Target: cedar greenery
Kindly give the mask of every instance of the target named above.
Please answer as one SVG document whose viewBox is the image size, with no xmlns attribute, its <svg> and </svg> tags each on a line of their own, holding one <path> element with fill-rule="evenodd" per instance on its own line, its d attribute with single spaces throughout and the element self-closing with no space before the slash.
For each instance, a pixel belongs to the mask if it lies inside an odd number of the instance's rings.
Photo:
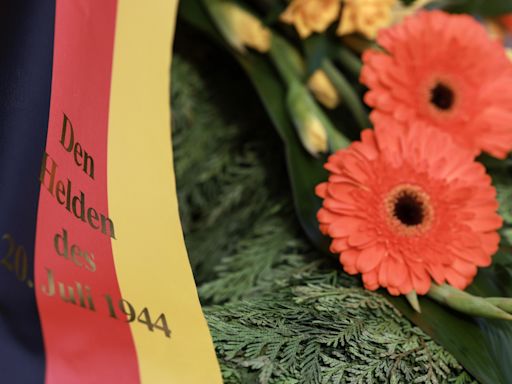
<svg viewBox="0 0 512 384">
<path fill-rule="evenodd" d="M 383 296 L 362 289 L 358 279 L 342 273 L 336 262 L 314 250 L 306 240 L 296 221 L 288 187 L 286 172 L 279 154 L 279 139 L 269 133 L 272 128 L 246 123 L 260 105 L 248 96 L 242 96 L 254 104 L 244 105 L 248 115 L 236 116 L 236 112 L 219 108 L 219 99 L 225 98 L 238 108 L 237 95 L 217 91 L 217 87 L 208 87 L 209 76 L 202 78 L 192 60 L 176 55 L 173 66 L 173 135 L 176 173 L 181 216 L 186 241 L 204 309 L 216 347 L 224 379 L 227 384 L 268 383 L 276 384 L 379 383 L 470 383 L 474 382 L 452 356 L 416 327 L 411 325 Z M 512 187 L 500 190 L 500 196 L 511 192 Z"/>
<path fill-rule="evenodd" d="M 479 160 L 486 166 L 488 173 L 492 176 L 493 182 L 497 192 L 497 198 L 499 205 L 498 212 L 503 219 L 504 223 L 503 227 L 501 230 L 502 238 L 510 245 L 512 245 L 512 158 L 510 157 L 504 161 L 492 158 L 486 155 L 482 155 Z"/>
</svg>

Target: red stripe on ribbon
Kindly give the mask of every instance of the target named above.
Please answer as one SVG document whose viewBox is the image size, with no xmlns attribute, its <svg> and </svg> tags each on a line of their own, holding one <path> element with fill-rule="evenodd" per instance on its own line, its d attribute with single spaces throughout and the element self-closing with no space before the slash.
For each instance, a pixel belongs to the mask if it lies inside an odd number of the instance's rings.
<svg viewBox="0 0 512 384">
<path fill-rule="evenodd" d="M 107 183 L 107 148 L 109 103 L 116 11 L 116 0 L 57 0 L 51 105 L 46 152 L 47 156 L 43 161 L 42 181 L 38 215 L 35 261 L 35 287 L 45 344 L 47 365 L 46 382 L 51 384 L 94 383 L 139 383 L 139 374 L 136 353 L 129 325 L 121 319 L 119 306 L 120 291 L 116 276 L 111 245 L 111 225 L 108 216 Z M 112 318 L 106 294 L 111 296 L 117 319 Z"/>
</svg>

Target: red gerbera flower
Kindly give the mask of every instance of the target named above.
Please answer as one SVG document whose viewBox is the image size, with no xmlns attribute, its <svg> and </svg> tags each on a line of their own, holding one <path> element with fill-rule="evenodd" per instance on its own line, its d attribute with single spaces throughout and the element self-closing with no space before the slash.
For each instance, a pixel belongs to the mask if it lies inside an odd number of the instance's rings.
<svg viewBox="0 0 512 384">
<path fill-rule="evenodd" d="M 508 61 L 503 48 L 498 42 L 492 41 L 485 30 L 478 22 L 468 15 L 452 15 L 439 11 L 419 13 L 406 19 L 403 23 L 379 33 L 377 41 L 385 51 L 368 50 L 363 56 L 364 65 L 360 79 L 370 89 L 365 98 L 366 103 L 376 109 L 371 115 L 373 123 L 384 122 L 390 118 L 403 122 L 422 120 L 449 133 L 461 145 L 477 153 L 482 150 L 502 159 L 512 148 L 512 64 Z"/>
<path fill-rule="evenodd" d="M 503 221 L 496 212 L 498 205 L 495 191 L 483 165 L 473 160 L 472 154 L 456 145 L 448 135 L 420 123 L 414 123 L 399 130 L 396 126 L 383 128 L 377 124 L 374 130 L 362 131 L 362 141 L 352 143 L 348 148 L 331 155 L 325 166 L 330 172 L 328 182 L 318 185 L 316 193 L 325 200 L 317 216 L 321 231 L 332 238 L 331 251 L 339 255 L 345 271 L 351 274 L 362 273 L 365 287 L 372 290 L 385 286 L 392 295 L 405 294 L 413 290 L 422 295 L 429 290 L 432 279 L 439 284 L 446 282 L 460 289 L 465 288 L 473 279 L 479 266 L 488 266 L 500 242 L 497 232 Z"/>
</svg>

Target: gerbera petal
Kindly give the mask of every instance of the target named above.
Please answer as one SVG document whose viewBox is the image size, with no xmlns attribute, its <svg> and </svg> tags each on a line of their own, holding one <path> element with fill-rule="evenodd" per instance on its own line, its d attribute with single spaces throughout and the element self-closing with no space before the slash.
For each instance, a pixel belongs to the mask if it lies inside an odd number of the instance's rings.
<svg viewBox="0 0 512 384">
<path fill-rule="evenodd" d="M 404 262 L 393 257 L 389 257 L 387 261 L 388 273 L 388 282 L 390 286 L 399 287 L 406 279 L 408 275 L 408 268 Z"/>
<path fill-rule="evenodd" d="M 486 255 L 492 255 L 497 252 L 499 245 L 500 241 L 500 237 L 498 233 L 494 232 L 490 232 L 490 233 L 481 234 L 482 246 L 483 249 Z M 485 266 L 485 263 L 484 265 L 481 266 Z"/>
<path fill-rule="evenodd" d="M 345 271 L 350 274 L 357 274 L 358 272 L 356 268 L 356 263 L 359 252 L 355 250 L 347 250 L 340 255 L 340 261 L 343 266 Z"/>
<path fill-rule="evenodd" d="M 426 271 L 423 268 L 415 270 L 411 275 L 411 278 L 413 287 L 417 294 L 418 294 L 422 295 L 427 293 L 430 288 L 431 284 L 431 280 L 430 277 Z"/>
<path fill-rule="evenodd" d="M 330 237 L 335 238 L 341 238 L 349 236 L 349 235 L 355 230 L 342 224 L 338 224 L 338 222 L 334 222 L 329 225 L 328 233 Z"/>
<path fill-rule="evenodd" d="M 413 289 L 413 285 L 411 277 L 409 273 L 407 273 L 404 280 L 400 285 L 398 288 L 401 294 L 406 294 L 410 293 Z"/>
<path fill-rule="evenodd" d="M 440 264 L 427 264 L 427 269 L 431 276 L 437 284 L 443 284 L 445 281 L 446 277 L 445 268 Z"/>
<path fill-rule="evenodd" d="M 371 290 L 375 290 L 379 287 L 378 278 L 378 273 L 376 269 L 366 273 L 363 273 L 362 278 L 365 288 Z"/>
<path fill-rule="evenodd" d="M 320 229 L 332 238 L 330 250 L 341 255 L 339 260 L 348 274 L 362 273 L 365 288 L 387 287 L 391 294 L 405 294 L 413 290 L 420 294 L 427 294 L 433 279 L 437 284 L 449 283 L 459 287 L 467 286 L 476 275 L 477 267 L 489 265 L 492 255 L 496 252 L 500 239 L 497 230 L 502 223 L 497 211 L 496 192 L 483 166 L 475 161 L 471 153 L 461 148 L 446 134 L 423 123 L 401 123 L 388 119 L 385 127 L 378 121 L 373 131 L 363 130 L 362 140 L 330 156 L 329 160 L 332 170 L 326 186 L 321 186 L 319 194 L 324 196 L 323 207 L 318 213 Z"/>
<path fill-rule="evenodd" d="M 325 198 L 326 196 L 327 189 L 328 183 L 324 182 L 316 186 L 315 191 L 316 195 L 322 198 Z"/>
<path fill-rule="evenodd" d="M 354 203 L 352 202 L 342 202 L 339 200 L 331 198 L 326 198 L 324 201 L 324 207 L 331 211 L 335 213 L 341 213 L 347 210 L 354 208 Z"/>
<path fill-rule="evenodd" d="M 512 149 L 512 99 L 509 90 L 512 85 L 512 70 L 502 48 L 490 38 L 482 25 L 473 18 L 466 15 L 454 15 L 439 11 L 417 13 L 379 34 L 377 40 L 383 50 L 368 50 L 363 55 L 363 66 L 360 79 L 369 89 L 363 100 L 374 109 L 370 119 L 375 123 L 386 124 L 382 116 L 406 123 L 422 121 L 447 133 L 459 144 L 475 155 L 482 151 L 503 159 Z M 431 148 L 441 149 L 432 143 Z M 452 60 L 455 54 L 458 60 Z"/>
<path fill-rule="evenodd" d="M 384 262 L 382 263 L 381 263 L 378 269 L 378 278 L 379 284 L 383 287 L 387 287 L 388 285 L 388 271 L 387 264 L 388 263 Z"/>
<path fill-rule="evenodd" d="M 317 216 L 317 218 L 320 223 L 330 223 L 334 221 L 339 218 L 337 214 L 328 210 L 329 209 L 322 208 L 318 211 Z"/>
<path fill-rule="evenodd" d="M 477 220 L 471 221 L 467 223 L 474 231 L 479 232 L 485 232 L 495 230 L 501 228 L 503 222 L 502 218 L 495 214 L 487 217 L 482 217 Z"/>
<path fill-rule="evenodd" d="M 322 234 L 324 235 L 328 235 L 329 226 L 328 224 L 324 224 L 320 223 L 319 228 Z"/>
<path fill-rule="evenodd" d="M 356 266 L 359 271 L 363 273 L 366 273 L 375 269 L 379 265 L 382 260 L 387 254 L 387 249 L 382 245 L 378 243 L 374 245 L 366 248 L 361 251 L 357 260 Z"/>
<path fill-rule="evenodd" d="M 465 247 L 461 248 L 459 247 L 455 247 L 449 248 L 453 253 L 455 255 L 459 258 L 473 263 L 477 266 L 488 266 L 490 263 L 490 259 L 491 253 L 487 253 L 483 248 L 484 247 L 480 246 L 474 247 Z"/>
<path fill-rule="evenodd" d="M 389 293 L 393 296 L 399 296 L 400 294 L 400 290 L 398 288 L 394 287 L 389 287 L 387 288 Z"/>
<path fill-rule="evenodd" d="M 349 243 L 351 246 L 358 247 L 363 246 L 368 244 L 376 239 L 376 234 L 372 232 L 364 231 L 359 231 L 352 233 L 349 238 Z"/>
<path fill-rule="evenodd" d="M 475 276 L 477 272 L 477 268 L 476 265 L 461 259 L 457 259 L 452 263 L 451 268 L 467 279 L 467 278 L 471 278 L 471 279 Z"/>
<path fill-rule="evenodd" d="M 446 268 L 446 278 L 449 284 L 455 287 L 455 288 L 462 289 L 466 288 L 466 287 L 468 283 L 468 279 L 464 277 L 455 270 L 451 268 Z"/>
<path fill-rule="evenodd" d="M 330 247 L 330 252 L 337 254 L 339 254 L 347 250 L 351 248 L 348 244 L 348 240 L 345 238 L 337 238 L 332 241 Z"/>
<path fill-rule="evenodd" d="M 354 187 L 350 185 L 341 183 L 329 183 L 327 190 L 329 195 L 339 201 L 346 203 L 353 203 L 354 201 L 352 195 L 353 190 L 354 192 Z"/>
</svg>

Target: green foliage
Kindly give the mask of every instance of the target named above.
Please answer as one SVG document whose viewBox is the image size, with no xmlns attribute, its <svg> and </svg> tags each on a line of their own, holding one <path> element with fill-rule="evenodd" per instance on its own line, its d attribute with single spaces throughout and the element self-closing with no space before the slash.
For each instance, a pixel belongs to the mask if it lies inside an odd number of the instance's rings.
<svg viewBox="0 0 512 384">
<path fill-rule="evenodd" d="M 497 190 L 498 194 L 498 200 L 500 205 L 499 212 L 503 218 L 506 224 L 512 225 L 512 176 L 506 170 L 502 170 L 498 172 L 494 172 L 493 176 L 493 180 Z"/>
<path fill-rule="evenodd" d="M 359 279 L 339 272 L 337 262 L 317 253 L 307 241 L 295 218 L 282 159 L 274 154 L 280 152 L 278 139 L 266 133 L 264 127 L 246 126 L 241 122 L 249 120 L 245 114 L 239 121 L 231 120 L 218 109 L 216 97 L 208 94 L 208 88 L 194 67 L 178 55 L 173 66 L 173 102 L 175 157 L 181 216 L 184 223 L 185 236 L 201 297 L 215 343 L 225 382 L 229 384 L 267 383 L 271 384 L 384 383 L 471 383 L 471 379 L 449 353 L 436 344 L 418 328 L 411 326 L 383 296 L 361 289 Z M 233 105 L 237 105 L 237 95 L 226 96 Z"/>
<path fill-rule="evenodd" d="M 212 107 L 214 95 L 208 93 L 197 72 L 177 57 L 173 66 L 174 78 L 172 91 L 173 109 L 173 139 L 175 164 L 181 220 L 186 235 L 186 241 L 196 279 L 200 282 L 207 280 L 210 273 L 223 257 L 243 248 L 243 244 L 238 244 L 239 234 L 253 228 L 253 218 L 260 212 L 273 211 L 274 202 L 269 203 L 271 191 L 261 187 L 270 183 L 267 176 L 267 165 L 278 161 L 273 154 L 279 151 L 264 152 L 264 143 L 260 140 L 259 145 L 248 139 L 248 132 L 242 133 L 239 126 L 228 123 L 219 110 Z"/>
<path fill-rule="evenodd" d="M 488 166 L 493 178 L 493 183 L 496 187 L 497 191 L 497 196 L 499 203 L 499 212 L 504 221 L 504 226 L 502 230 L 503 237 L 512 245 L 512 168 L 510 164 L 503 166 L 503 163 L 494 163 L 495 167 Z"/>
<path fill-rule="evenodd" d="M 512 324 L 504 320 L 496 321 L 468 316 L 462 316 L 443 305 L 427 298 L 420 298 L 422 314 L 414 312 L 403 297 L 394 297 L 383 292 L 387 299 L 395 305 L 404 315 L 451 352 L 476 378 L 486 383 L 512 383 L 512 367 L 504 356 L 508 356 L 512 343 Z M 319 230 L 316 215 L 321 202 L 312 192 L 317 184 L 327 178 L 323 166 L 323 159 L 314 159 L 302 149 L 287 112 L 285 102 L 285 89 L 273 66 L 265 56 L 253 52 L 242 55 L 236 53 L 228 48 L 230 55 L 239 65 L 251 83 L 275 129 L 282 138 L 288 171 L 286 175 L 289 179 L 298 219 L 308 238 L 321 250 L 326 250 L 326 240 Z M 501 296 L 510 290 L 512 276 L 510 272 L 510 255 L 503 249 L 500 255 L 494 256 L 492 268 L 480 269 L 476 278 L 469 288 L 470 292 L 485 296 Z M 202 8 L 200 0 L 189 0 L 181 3 L 179 14 L 182 20 L 210 37 L 210 42 L 219 43 L 220 48 L 226 47 L 215 28 Z M 253 107 L 241 108 L 230 100 L 232 113 L 239 110 L 246 112 Z M 348 128 L 346 119 L 336 117 L 336 121 L 343 131 Z M 234 77 L 230 73 L 225 79 Z M 484 1 L 487 6 L 492 1 Z M 246 95 L 254 95 L 249 91 Z"/>
<path fill-rule="evenodd" d="M 207 308 L 206 313 L 222 364 L 236 364 L 259 371 L 258 382 L 263 383 L 295 382 L 300 383 L 436 383 L 453 382 L 468 383 L 472 382 L 452 356 L 407 322 L 382 296 L 357 288 L 343 287 L 346 282 L 340 274 L 333 277 L 333 273 L 316 271 L 290 279 L 285 285 L 258 297 Z"/>
<path fill-rule="evenodd" d="M 486 17 L 493 17 L 512 12 L 512 0 L 439 0 L 434 2 L 435 6 L 440 7 L 448 11 L 456 13 L 467 13 L 474 14 Z"/>
<path fill-rule="evenodd" d="M 280 281 L 301 270 L 305 267 L 304 263 L 310 249 L 293 235 L 298 236 L 297 229 L 290 226 L 290 222 L 279 215 L 283 210 L 277 205 L 274 210 L 270 210 L 256 219 L 253 228 L 236 240 L 235 247 L 232 254 L 223 258 L 220 264 L 215 269 L 217 275 L 215 280 L 206 283 L 200 287 L 200 294 L 202 298 L 217 303 L 257 294 L 269 290 L 276 281 Z M 289 218 L 290 214 L 284 216 Z"/>
</svg>

